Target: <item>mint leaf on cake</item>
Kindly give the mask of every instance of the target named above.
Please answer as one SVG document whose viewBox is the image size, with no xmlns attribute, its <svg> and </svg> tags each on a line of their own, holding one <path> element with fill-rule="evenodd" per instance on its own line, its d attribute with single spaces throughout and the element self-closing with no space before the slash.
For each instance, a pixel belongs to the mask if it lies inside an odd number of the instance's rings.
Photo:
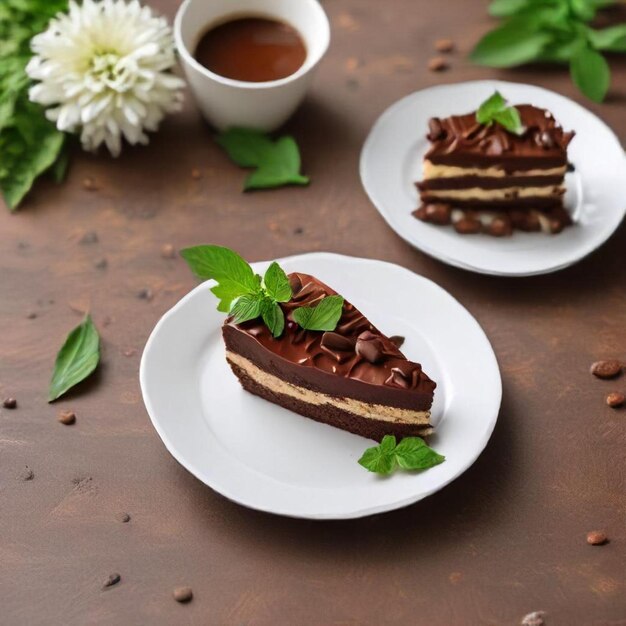
<svg viewBox="0 0 626 626">
<path fill-rule="evenodd" d="M 231 159 L 240 166 L 246 168 L 257 168 L 246 179 L 244 185 L 244 191 L 255 189 L 264 189 L 290 185 L 308 185 L 310 181 L 309 177 L 300 174 L 301 164 L 299 149 L 292 136 L 284 136 L 273 142 L 266 134 L 256 130 L 243 128 L 232 128 L 217 136 L 217 143 L 224 148 Z"/>
<path fill-rule="evenodd" d="M 217 281 L 211 290 L 220 300 L 218 309 L 229 314 L 222 327 L 227 361 L 244 389 L 280 406 L 325 424 L 385 443 L 380 451 L 369 453 L 378 471 L 390 471 L 401 462 L 408 466 L 423 461 L 424 451 L 401 444 L 399 461 L 395 452 L 397 439 L 431 434 L 430 410 L 436 385 L 422 369 L 420 364 L 407 359 L 393 340 L 382 333 L 358 310 L 330 287 L 312 275 L 298 272 L 286 273 L 277 262 L 270 263 L 262 279 L 236 252 L 217 246 L 208 245 L 189 248 L 180 252 L 197 276 Z M 387 457 L 387 448 L 394 450 L 393 463 Z"/>
<path fill-rule="evenodd" d="M 522 125 L 519 111 L 514 107 L 508 106 L 506 101 L 500 93 L 497 91 L 481 104 L 476 113 L 476 119 L 479 124 L 488 125 L 497 123 L 510 132 L 519 135 L 523 133 L 525 129 Z"/>
</svg>

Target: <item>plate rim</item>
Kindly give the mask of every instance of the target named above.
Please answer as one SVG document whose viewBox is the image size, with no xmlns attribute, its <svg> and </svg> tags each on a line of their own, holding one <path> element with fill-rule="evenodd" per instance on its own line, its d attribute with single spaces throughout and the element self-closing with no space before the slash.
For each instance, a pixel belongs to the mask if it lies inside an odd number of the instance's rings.
<svg viewBox="0 0 626 626">
<path fill-rule="evenodd" d="M 381 202 L 377 201 L 376 196 L 369 188 L 366 175 L 366 154 L 370 152 L 375 133 L 388 119 L 409 100 L 421 93 L 439 91 L 451 88 L 460 88 L 470 85 L 488 85 L 503 89 L 510 84 L 519 87 L 528 87 L 564 99 L 593 118 L 595 122 L 603 126 L 622 153 L 624 166 L 626 163 L 626 154 L 620 140 L 610 126 L 595 113 L 569 97 L 550 89 L 537 85 L 527 83 L 492 79 L 479 79 L 467 81 L 442 83 L 419 89 L 398 99 L 387 107 L 376 119 L 370 129 L 362 147 L 359 160 L 359 174 L 363 188 L 369 200 L 391 229 L 402 239 L 414 248 L 442 263 L 467 271 L 487 275 L 502 277 L 523 277 L 538 276 L 563 270 L 583 260 L 604 245 L 618 230 L 626 215 L 626 201 L 621 211 L 621 215 L 614 228 L 603 235 L 590 249 L 575 257 L 566 261 L 547 266 L 539 270 L 521 271 L 499 271 L 467 264 L 461 260 L 443 255 L 422 242 L 418 244 L 415 239 L 395 226 L 390 212 L 380 206 Z"/>
<path fill-rule="evenodd" d="M 393 270 L 424 281 L 449 298 L 465 312 L 479 334 L 483 342 L 492 366 L 490 374 L 493 378 L 494 387 L 492 395 L 494 404 L 493 415 L 487 423 L 483 435 L 466 461 L 457 471 L 438 484 L 421 492 L 393 502 L 353 509 L 340 513 L 299 514 L 289 511 L 255 505 L 238 498 L 237 494 L 208 483 L 194 467 L 194 462 L 186 459 L 184 453 L 178 450 L 161 425 L 147 388 L 147 365 L 152 345 L 156 342 L 162 325 L 199 292 L 206 289 L 211 280 L 201 282 L 166 311 L 156 323 L 145 344 L 140 363 L 139 378 L 143 401 L 150 420 L 166 449 L 181 466 L 203 484 L 230 501 L 250 509 L 276 515 L 298 519 L 328 520 L 355 519 L 399 509 L 409 506 L 439 491 L 458 478 L 474 464 L 486 447 L 492 435 L 500 413 L 503 393 L 502 376 L 496 354 L 486 333 L 472 313 L 451 294 L 432 280 L 395 263 L 374 259 L 328 252 L 309 252 L 275 259 L 279 263 L 307 258 L 325 257 L 331 259 L 389 266 Z M 252 267 L 272 263 L 268 260 L 251 263 Z"/>
</svg>

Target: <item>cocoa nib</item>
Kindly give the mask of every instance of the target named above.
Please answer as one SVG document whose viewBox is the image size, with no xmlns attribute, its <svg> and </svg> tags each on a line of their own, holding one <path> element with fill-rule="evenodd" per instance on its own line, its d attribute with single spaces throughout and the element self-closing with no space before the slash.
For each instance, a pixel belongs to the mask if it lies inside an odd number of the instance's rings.
<svg viewBox="0 0 626 626">
<path fill-rule="evenodd" d="M 602 379 L 608 379 L 616 377 L 621 373 L 622 367 L 622 362 L 615 360 L 606 360 L 593 363 L 589 371 L 595 376 Z"/>
</svg>

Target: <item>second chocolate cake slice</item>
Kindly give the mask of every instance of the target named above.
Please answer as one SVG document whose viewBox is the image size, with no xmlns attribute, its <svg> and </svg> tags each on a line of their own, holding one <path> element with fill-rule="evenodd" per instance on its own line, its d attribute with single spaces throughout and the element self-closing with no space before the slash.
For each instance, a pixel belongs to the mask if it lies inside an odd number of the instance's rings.
<svg viewBox="0 0 626 626">
<path fill-rule="evenodd" d="M 384 435 L 407 436 L 423 436 L 431 433 L 430 410 L 436 385 L 423 371 L 419 364 L 409 361 L 392 341 L 378 330 L 350 303 L 344 302 L 341 318 L 334 331 L 321 332 L 302 329 L 292 318 L 295 308 L 316 306 L 324 297 L 337 294 L 331 288 L 310 275 L 292 272 L 289 276 L 292 293 L 291 301 L 280 304 L 286 319 L 284 333 L 275 338 L 261 319 L 236 324 L 231 317 L 226 320 L 223 329 L 227 361 L 245 389 L 270 401 L 313 419 L 372 439 L 381 440 Z"/>
</svg>

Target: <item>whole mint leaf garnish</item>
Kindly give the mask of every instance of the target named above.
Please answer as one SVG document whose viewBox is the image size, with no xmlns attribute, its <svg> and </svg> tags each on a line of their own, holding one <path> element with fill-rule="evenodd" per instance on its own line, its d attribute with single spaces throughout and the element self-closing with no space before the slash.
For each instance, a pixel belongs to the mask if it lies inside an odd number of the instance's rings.
<svg viewBox="0 0 626 626">
<path fill-rule="evenodd" d="M 325 297 L 314 307 L 302 307 L 294 309 L 293 314 L 293 319 L 304 329 L 316 331 L 334 331 L 342 315 L 344 300 L 342 296 L 335 295 Z"/>
<path fill-rule="evenodd" d="M 481 104 L 476 113 L 476 119 L 480 124 L 487 125 L 497 123 L 508 131 L 518 135 L 524 132 L 519 112 L 515 107 L 508 106 L 506 101 L 500 93 L 497 91 Z"/>
<path fill-rule="evenodd" d="M 292 290 L 287 275 L 279 265 L 274 261 L 269 267 L 264 276 L 263 282 L 268 296 L 278 302 L 288 302 L 292 296 Z"/>
<path fill-rule="evenodd" d="M 100 355 L 100 342 L 99 335 L 89 314 L 87 315 L 81 324 L 71 331 L 57 355 L 49 390 L 48 401 L 52 402 L 64 394 L 71 388 L 86 378 L 94 371 L 98 364 Z"/>
<path fill-rule="evenodd" d="M 225 149 L 231 159 L 243 168 L 258 168 L 248 176 L 244 184 L 244 190 L 258 189 L 278 187 L 286 185 L 306 185 L 310 182 L 308 177 L 300 174 L 301 163 L 298 147 L 294 139 L 290 136 L 284 136 L 273 142 L 266 134 L 255 130 L 240 128 L 231 128 L 217 137 L 217 143 Z"/>
<path fill-rule="evenodd" d="M 570 72 L 573 81 L 577 86 L 587 97 L 596 102 L 603 102 L 610 85 L 610 69 L 606 60 L 603 56 L 588 45 L 582 44 L 573 56 L 570 63 Z"/>
<path fill-rule="evenodd" d="M 424 440 L 418 437 L 405 437 L 397 446 L 395 436 L 385 435 L 379 445 L 367 449 L 358 462 L 371 472 L 387 475 L 393 472 L 398 467 L 407 470 L 424 470 L 444 462 L 445 457 L 437 453 L 426 444 Z"/>
</svg>

